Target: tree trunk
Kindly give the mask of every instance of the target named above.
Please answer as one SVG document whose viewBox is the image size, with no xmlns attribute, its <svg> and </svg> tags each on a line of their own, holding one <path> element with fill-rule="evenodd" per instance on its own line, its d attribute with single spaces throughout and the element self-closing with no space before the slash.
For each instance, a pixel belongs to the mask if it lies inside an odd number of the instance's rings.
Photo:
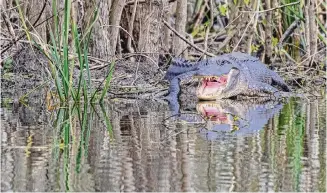
<svg viewBox="0 0 327 193">
<path fill-rule="evenodd" d="M 109 32 L 109 39 L 110 55 L 113 56 L 115 55 L 116 48 L 118 36 L 118 34 L 120 30 L 119 26 L 120 26 L 121 17 L 123 9 L 125 5 L 125 0 L 113 0 L 110 12 L 109 22 L 110 26 L 108 30 Z"/>
<path fill-rule="evenodd" d="M 317 27 L 315 19 L 315 4 L 316 0 L 310 0 L 309 7 L 309 20 L 310 38 L 310 54 L 311 56 L 315 54 L 317 51 L 317 38 L 318 40 L 317 33 Z"/>
<path fill-rule="evenodd" d="M 307 56 L 309 57 L 313 57 L 317 50 L 317 38 L 318 40 L 317 33 L 317 25 L 315 19 L 315 0 L 306 0 L 306 5 L 304 6 L 305 26 L 306 47 Z M 312 60 L 311 59 L 306 61 L 306 66 L 310 66 Z"/>
<path fill-rule="evenodd" d="M 38 23 L 45 20 L 46 18 L 46 13 L 48 13 L 48 7 L 47 5 L 44 9 L 44 11 L 43 8 L 46 2 L 46 0 L 29 0 L 21 6 L 24 6 L 22 7 L 25 14 L 25 20 L 27 27 L 28 27 L 32 26 L 38 19 Z M 35 35 L 36 33 L 38 37 L 33 37 L 34 40 L 43 40 L 45 44 L 46 42 L 47 44 L 47 24 L 46 22 L 41 25 L 37 27 L 33 28 L 36 30 L 31 30 L 32 32 L 34 31 Z M 40 15 L 42 11 L 42 9 L 43 11 L 42 16 Z"/>
<path fill-rule="evenodd" d="M 272 20 L 272 13 L 271 11 L 267 11 L 266 14 L 266 18 L 265 35 L 265 62 L 266 64 L 270 64 L 271 63 L 272 53 L 272 24 L 270 23 L 274 22 Z M 267 10 L 271 9 L 271 0 L 265 0 L 265 7 L 264 5 L 265 10 Z"/>
<path fill-rule="evenodd" d="M 168 27 L 164 26 L 163 33 L 163 43 L 162 48 L 166 53 L 170 52 L 171 44 L 171 36 L 170 38 L 171 33 L 170 29 Z M 170 11 L 172 7 L 167 1 L 165 1 L 163 7 L 164 5 L 164 20 L 168 22 L 170 20 L 171 16 Z"/>
<path fill-rule="evenodd" d="M 183 35 L 185 32 L 186 25 L 187 19 L 187 0 L 179 0 L 178 2 L 177 0 L 176 15 L 175 28 L 177 32 Z M 176 35 L 174 35 L 173 48 L 173 54 L 177 56 L 183 53 L 183 56 L 186 57 L 187 55 L 186 47 L 186 43 Z"/>
<path fill-rule="evenodd" d="M 306 5 L 304 7 L 304 14 L 305 20 L 304 25 L 305 31 L 306 47 L 306 53 L 308 57 L 310 54 L 310 31 L 309 14 L 309 6 L 307 2 Z M 306 0 L 309 1 L 311 0 Z"/>
<path fill-rule="evenodd" d="M 142 53 L 142 52 L 151 57 L 153 61 L 158 61 L 159 57 L 159 52 L 162 44 L 161 39 L 161 30 L 163 29 L 163 25 L 161 21 L 161 17 L 163 16 L 163 5 L 161 1 L 155 0 L 146 0 L 145 3 L 140 4 L 136 14 L 133 33 L 134 39 L 137 43 L 137 51 Z"/>
<path fill-rule="evenodd" d="M 94 10 L 96 9 L 95 5 L 98 5 L 99 9 L 98 10 L 98 19 L 94 24 L 92 33 L 92 37 L 90 41 L 89 48 L 89 52 L 92 56 L 106 60 L 109 60 L 112 56 L 113 58 L 114 52 L 113 47 L 111 47 L 109 40 L 112 36 L 110 36 L 109 29 L 110 29 L 114 27 L 109 26 L 109 12 L 111 4 L 111 1 L 93 0 L 91 1 L 85 1 L 84 7 L 85 11 L 85 13 L 83 23 L 83 28 L 84 32 L 86 32 L 91 24 L 94 14 Z"/>
</svg>

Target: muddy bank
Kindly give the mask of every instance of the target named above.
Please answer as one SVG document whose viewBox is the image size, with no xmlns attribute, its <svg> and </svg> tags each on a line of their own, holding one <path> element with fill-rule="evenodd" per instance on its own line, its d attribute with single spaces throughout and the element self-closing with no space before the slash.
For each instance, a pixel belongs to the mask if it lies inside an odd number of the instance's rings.
<svg viewBox="0 0 327 193">
<path fill-rule="evenodd" d="M 48 60 L 41 52 L 36 49 L 32 49 L 26 44 L 24 49 L 22 49 L 13 56 L 11 61 L 6 61 L 1 70 L 1 74 L 2 98 L 12 98 L 13 101 L 29 92 L 29 98 L 34 97 L 45 97 L 47 91 L 51 90 L 56 91 L 54 83 L 50 73 Z M 108 92 L 108 97 L 129 98 L 137 98 L 146 99 L 158 97 L 166 93 L 169 85 L 167 81 L 163 80 L 165 71 L 168 67 L 167 62 L 163 60 L 158 64 L 154 62 L 143 62 L 141 58 L 132 63 L 128 58 L 117 60 L 110 88 Z M 320 91 L 325 85 L 324 77 L 317 77 L 305 87 L 299 86 L 298 81 L 294 84 L 294 79 L 289 72 L 281 72 L 277 69 L 280 75 L 284 77 L 286 82 L 291 86 L 294 91 L 301 93 L 309 93 L 317 96 L 321 95 Z M 91 57 L 90 61 L 91 73 L 91 87 L 94 89 L 103 88 L 105 78 L 109 72 L 109 64 L 102 62 L 95 62 Z M 194 79 L 187 82 L 183 82 L 182 92 L 181 97 L 182 101 L 193 99 L 195 98 L 195 88 L 198 84 Z M 75 67 L 73 76 L 76 86 L 79 73 L 78 67 Z M 35 89 L 39 87 L 44 89 L 40 92 L 43 89 Z"/>
<path fill-rule="evenodd" d="M 49 85 L 54 86 L 49 69 L 49 65 L 48 60 L 41 52 L 36 49 L 32 49 L 29 47 L 25 47 L 15 54 L 7 63 L 3 64 L 1 69 L 2 75 L 1 80 L 3 91 L 7 92 L 11 92 L 14 88 L 20 90 L 27 90 L 32 89 L 49 80 Z M 147 90 L 156 88 L 161 89 L 167 88 L 168 84 L 164 81 L 162 81 L 164 74 L 163 67 L 159 67 L 158 64 L 154 64 L 145 62 L 131 62 L 127 59 L 121 59 L 116 62 L 112 81 L 111 82 L 112 87 L 110 93 L 120 93 L 125 91 L 138 89 Z M 105 63 L 99 64 L 91 61 L 90 68 L 91 66 L 91 83 L 92 87 L 96 88 L 103 83 L 105 78 L 108 74 L 109 70 L 109 65 Z M 75 66 L 73 76 L 76 81 L 80 72 L 78 66 Z"/>
</svg>

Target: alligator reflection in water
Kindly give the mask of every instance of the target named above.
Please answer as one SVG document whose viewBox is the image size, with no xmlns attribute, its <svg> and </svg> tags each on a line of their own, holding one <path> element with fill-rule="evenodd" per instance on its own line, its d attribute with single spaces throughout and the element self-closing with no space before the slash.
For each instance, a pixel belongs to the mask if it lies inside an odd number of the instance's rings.
<svg viewBox="0 0 327 193">
<path fill-rule="evenodd" d="M 116 101 L 82 111 L 87 113 L 88 121 L 84 129 L 80 128 L 79 118 L 73 116 L 71 120 L 72 126 L 70 130 L 71 140 L 70 144 L 65 148 L 63 141 L 64 129 L 50 126 L 57 124 L 53 119 L 64 114 L 61 110 L 52 115 L 45 111 L 42 116 L 29 122 L 25 120 L 26 116 L 21 116 L 9 108 L 2 108 L 1 115 L 2 148 L 1 152 L 2 176 L 1 191 L 38 191 L 42 192 L 51 191 L 85 191 L 89 192 L 98 191 L 104 192 L 133 191 L 173 191 L 177 192 L 186 191 L 258 191 L 262 192 L 271 191 L 299 191 L 310 192 L 317 191 L 322 192 L 326 191 L 324 178 L 325 174 L 325 166 L 326 130 L 325 125 L 326 107 L 317 104 L 325 104 L 325 101 L 315 101 L 311 103 L 302 103 L 292 99 L 289 103 L 285 104 L 280 115 L 275 114 L 280 107 L 251 110 L 251 104 L 245 108 L 239 104 L 221 104 L 212 109 L 199 104 L 198 109 L 204 108 L 206 113 L 214 113 L 218 115 L 219 120 L 214 120 L 217 124 L 230 123 L 220 112 L 230 115 L 235 115 L 245 120 L 249 120 L 248 116 L 259 116 L 262 111 L 264 122 L 255 124 L 256 119 L 248 121 L 260 129 L 269 120 L 264 129 L 246 136 L 240 135 L 225 135 L 224 139 L 208 140 L 203 138 L 194 124 L 170 124 L 168 128 L 164 127 L 162 123 L 165 118 L 169 116 L 168 106 L 148 101 L 132 101 L 128 102 Z M 17 110 L 22 113 L 25 107 L 21 106 Z"/>
<path fill-rule="evenodd" d="M 208 119 L 209 123 L 206 129 L 201 129 L 201 133 L 205 133 L 205 134 L 208 139 L 212 139 L 222 137 L 227 134 L 236 135 L 244 135 L 253 134 L 262 129 L 267 122 L 271 118 L 282 109 L 283 105 L 282 103 L 275 101 L 268 101 L 260 103 L 257 103 L 246 101 L 220 100 L 213 102 L 199 102 L 197 105 L 197 111 L 204 117 Z"/>
</svg>

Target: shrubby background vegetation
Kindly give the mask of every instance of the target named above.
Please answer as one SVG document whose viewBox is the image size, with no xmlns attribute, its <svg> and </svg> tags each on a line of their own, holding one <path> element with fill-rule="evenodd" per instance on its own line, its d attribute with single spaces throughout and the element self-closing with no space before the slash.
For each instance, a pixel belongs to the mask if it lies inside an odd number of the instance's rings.
<svg viewBox="0 0 327 193">
<path fill-rule="evenodd" d="M 63 34 L 67 32 L 67 47 L 69 54 L 76 55 L 77 47 L 70 49 L 76 45 L 74 34 L 74 26 L 78 32 L 79 40 L 78 46 L 87 45 L 88 60 L 93 64 L 108 64 L 113 60 L 127 58 L 131 61 L 130 65 L 136 65 L 135 61 L 147 61 L 153 63 L 154 68 L 171 56 L 182 56 L 192 60 L 234 51 L 246 52 L 261 58 L 261 60 L 272 67 L 278 67 L 283 76 L 299 85 L 306 83 L 324 82 L 325 71 L 326 25 L 326 3 L 322 0 L 196 0 L 92 0 L 88 1 L 74 0 L 24 0 L 3 0 L 1 4 L 1 48 L 2 63 L 18 51 L 22 42 L 35 42 L 44 50 L 50 50 L 54 43 L 51 39 L 51 32 L 55 37 L 56 46 L 61 46 L 65 43 Z M 66 24 L 64 18 L 68 19 L 74 25 Z M 69 10 L 65 9 L 65 5 L 69 4 Z M 85 50 L 81 49 L 82 55 Z"/>
</svg>

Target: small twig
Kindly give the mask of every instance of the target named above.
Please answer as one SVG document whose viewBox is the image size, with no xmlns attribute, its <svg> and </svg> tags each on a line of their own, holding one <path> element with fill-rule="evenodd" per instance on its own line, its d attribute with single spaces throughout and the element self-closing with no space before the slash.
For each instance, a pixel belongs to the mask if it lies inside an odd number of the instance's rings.
<svg viewBox="0 0 327 193">
<path fill-rule="evenodd" d="M 325 48 L 327 47 L 324 48 L 313 54 L 308 56 L 307 58 L 298 64 L 298 65 L 302 64 L 307 60 L 319 53 L 327 49 Z"/>
<path fill-rule="evenodd" d="M 163 23 L 172 31 L 180 38 L 189 45 L 199 51 L 209 56 L 213 57 L 217 56 L 213 54 L 205 51 L 195 45 L 190 42 L 184 37 L 180 34 L 172 27 L 164 20 L 163 19 Z"/>
<path fill-rule="evenodd" d="M 21 101 L 29 95 L 40 88 L 46 84 L 50 82 L 50 80 L 47 80 L 41 84 L 37 86 L 27 93 L 19 98 L 19 101 Z"/>
<path fill-rule="evenodd" d="M 125 5 L 133 5 L 135 2 L 135 0 L 133 0 L 126 2 Z M 139 3 L 145 3 L 148 1 L 144 0 L 138 0 Z M 175 0 L 169 0 L 168 3 L 171 3 L 177 1 Z"/>
<path fill-rule="evenodd" d="M 14 30 L 8 17 L 6 13 L 4 12 L 1 14 L 4 20 L 4 22 L 6 25 L 10 34 L 13 38 L 15 40 L 16 40 L 16 36 Z"/>
<path fill-rule="evenodd" d="M 265 10 L 259 11 L 254 11 L 256 12 L 250 11 L 241 11 L 239 12 L 248 13 L 262 13 L 266 12 L 271 11 L 285 7 L 298 4 L 300 3 L 300 1 L 296 1 L 298 2 L 295 2 L 287 4 L 273 8 Z"/>
<path fill-rule="evenodd" d="M 146 88 L 137 86 L 131 87 L 131 86 L 128 88 L 139 88 L 139 90 L 123 92 L 118 92 L 118 93 L 111 90 L 109 91 L 108 92 L 116 96 L 127 95 L 132 95 L 139 94 L 150 93 L 155 91 L 159 91 L 166 90 L 166 88 L 158 89 L 160 88 L 153 87 L 155 88 L 151 87 Z M 131 96 L 129 97 L 136 98 L 132 96 Z"/>
<path fill-rule="evenodd" d="M 253 16 L 251 18 L 250 22 L 249 22 L 244 30 L 244 31 L 240 39 L 236 45 L 235 46 L 233 50 L 233 53 L 235 51 L 242 40 L 243 39 L 246 32 L 248 28 L 252 23 L 253 19 L 254 19 L 256 14 L 253 14 Z"/>
<path fill-rule="evenodd" d="M 39 20 L 41 17 L 44 11 L 46 6 L 46 2 L 44 2 L 44 4 L 40 13 L 38 17 L 35 21 L 32 26 L 28 28 L 29 32 L 32 28 L 35 28 L 42 24 L 49 19 L 50 19 L 55 15 L 53 15 L 50 17 L 41 22 L 40 24 L 36 25 Z M 1 54 L 2 54 L 8 50 L 12 45 L 16 43 L 16 42 L 24 37 L 25 37 L 26 33 L 24 33 L 13 41 L 6 45 L 2 51 L 1 49 Z"/>
<path fill-rule="evenodd" d="M 138 60 L 136 69 L 135 73 L 135 77 L 133 81 L 132 80 L 131 85 L 134 85 L 135 82 L 138 78 L 138 74 L 140 62 L 140 60 Z"/>
<path fill-rule="evenodd" d="M 125 5 L 133 5 L 135 1 L 136 0 L 133 0 L 126 2 Z M 138 0 L 138 3 L 145 3 L 148 1 L 146 0 Z M 172 3 L 176 1 L 177 0 L 169 0 L 168 3 Z"/>
<path fill-rule="evenodd" d="M 91 70 L 96 70 L 101 69 L 109 65 L 107 64 L 102 64 L 100 65 L 95 66 L 88 68 Z M 75 67 L 80 67 L 78 66 L 77 66 Z"/>
<path fill-rule="evenodd" d="M 279 41 L 278 46 L 279 48 L 285 40 L 290 36 L 299 25 L 300 21 L 301 20 L 297 18 L 287 29 L 282 36 Z"/>
<path fill-rule="evenodd" d="M 4 9 L 1 10 L 1 14 L 5 12 L 7 12 L 17 8 L 19 6 L 21 6 L 25 4 L 26 3 L 19 3 L 21 4 L 17 5 L 14 7 L 7 9 L 4 10 Z"/>
<path fill-rule="evenodd" d="M 218 49 L 219 50 L 225 46 L 229 41 L 235 33 L 235 31 L 231 33 L 234 33 L 231 35 L 226 32 L 226 28 L 227 28 L 235 22 L 243 13 L 240 13 L 237 17 L 227 24 L 224 28 L 225 31 L 221 31 L 225 34 L 227 34 L 227 38 L 226 36 L 222 44 L 221 43 L 221 47 L 220 45 Z M 209 45 L 209 46 L 213 44 L 214 40 L 220 36 L 220 33 L 218 33 L 214 39 L 213 39 Z"/>
<path fill-rule="evenodd" d="M 204 48 L 205 51 L 207 51 L 208 47 L 208 38 L 211 27 L 212 27 L 214 18 L 213 17 L 213 13 L 214 7 L 213 9 L 213 4 L 212 0 L 209 0 L 210 10 L 210 23 L 207 27 L 205 35 Z M 204 56 L 204 59 L 206 59 L 206 56 Z"/>
<path fill-rule="evenodd" d="M 120 26 L 116 25 L 102 25 L 99 27 L 115 27 L 121 29 L 132 38 L 134 38 L 132 36 L 127 30 Z"/>
<path fill-rule="evenodd" d="M 200 24 L 201 21 L 203 20 L 204 14 L 205 9 L 207 5 L 207 1 L 209 0 L 205 0 L 204 3 L 202 0 L 201 5 L 203 2 L 203 5 L 202 5 L 200 10 L 198 14 L 197 13 L 198 17 L 194 23 L 193 29 L 197 29 Z"/>
<path fill-rule="evenodd" d="M 208 40 L 212 40 L 210 44 L 212 43 L 212 41 L 224 39 L 226 38 L 226 31 L 224 30 L 216 33 L 210 33 L 209 37 L 208 35 Z M 194 38 L 193 43 L 200 43 L 204 41 L 205 41 L 205 37 L 199 37 L 195 39 Z"/>
<path fill-rule="evenodd" d="M 145 0 L 133 0 L 126 2 L 125 5 L 134 5 L 138 3 L 144 3 L 147 1 Z"/>
<path fill-rule="evenodd" d="M 129 53 L 131 54 L 127 54 L 123 59 L 125 59 L 129 57 L 135 56 L 139 56 L 137 55 L 142 56 L 150 60 L 155 66 L 159 68 L 158 64 L 150 57 L 144 54 L 138 53 Z"/>
<path fill-rule="evenodd" d="M 228 35 L 225 40 L 221 43 L 217 49 L 219 51 L 220 50 L 228 44 L 230 40 L 234 35 L 236 32 L 236 30 L 232 30 L 231 32 L 228 32 Z"/>
</svg>

